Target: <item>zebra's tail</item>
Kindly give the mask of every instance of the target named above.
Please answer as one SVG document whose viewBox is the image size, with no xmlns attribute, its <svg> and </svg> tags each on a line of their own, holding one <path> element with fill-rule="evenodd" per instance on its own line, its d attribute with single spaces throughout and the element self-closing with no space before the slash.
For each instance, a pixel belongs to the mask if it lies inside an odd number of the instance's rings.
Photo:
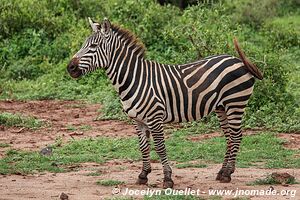
<svg viewBox="0 0 300 200">
<path fill-rule="evenodd" d="M 238 53 L 240 57 L 240 58 L 244 64 L 248 69 L 250 73 L 260 80 L 264 79 L 263 78 L 263 76 L 261 72 L 257 67 L 257 66 L 252 63 L 245 55 L 243 51 L 241 49 L 236 38 L 234 38 L 234 44 L 235 48 Z"/>
</svg>

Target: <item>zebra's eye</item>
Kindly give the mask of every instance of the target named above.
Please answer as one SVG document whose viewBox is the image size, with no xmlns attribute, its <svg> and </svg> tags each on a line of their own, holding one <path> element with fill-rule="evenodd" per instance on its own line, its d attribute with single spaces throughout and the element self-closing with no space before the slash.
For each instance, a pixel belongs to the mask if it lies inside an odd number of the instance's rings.
<svg viewBox="0 0 300 200">
<path fill-rule="evenodd" d="M 90 48 L 96 49 L 94 48 L 97 48 L 98 44 L 94 44 L 96 43 L 92 44 L 91 43 Z"/>
</svg>

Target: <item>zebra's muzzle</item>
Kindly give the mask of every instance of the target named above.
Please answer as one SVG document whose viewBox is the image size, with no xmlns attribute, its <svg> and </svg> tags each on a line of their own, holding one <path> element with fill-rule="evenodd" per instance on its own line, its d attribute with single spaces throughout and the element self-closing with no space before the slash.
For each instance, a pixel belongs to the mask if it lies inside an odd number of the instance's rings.
<svg viewBox="0 0 300 200">
<path fill-rule="evenodd" d="M 71 77 L 73 78 L 77 78 L 81 76 L 82 75 L 82 71 L 83 70 L 79 69 L 78 63 L 79 65 L 79 59 L 77 58 L 73 58 L 70 62 L 67 67 L 67 70 Z"/>
</svg>

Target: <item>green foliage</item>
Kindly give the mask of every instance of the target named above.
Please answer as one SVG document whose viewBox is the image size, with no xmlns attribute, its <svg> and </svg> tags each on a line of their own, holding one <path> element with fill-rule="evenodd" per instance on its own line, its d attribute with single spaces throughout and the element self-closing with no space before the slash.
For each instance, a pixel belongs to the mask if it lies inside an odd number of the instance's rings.
<svg viewBox="0 0 300 200">
<path fill-rule="evenodd" d="M 252 1 L 248 0 L 200 1 L 198 5 L 187 7 L 184 11 L 170 4 L 163 6 L 152 0 L 139 1 L 131 0 L 105 0 L 101 1 L 93 0 L 83 0 L 79 1 L 65 0 L 46 1 L 28 0 L 21 1 L 13 0 L 3 0 L 0 7 L 0 99 L 78 99 L 103 103 L 101 119 L 125 119 L 118 96 L 107 79 L 105 73 L 100 70 L 77 80 L 72 80 L 66 71 L 66 67 L 71 57 L 80 47 L 84 40 L 91 32 L 87 20 L 87 16 L 99 20 L 106 16 L 114 23 L 131 30 L 143 41 L 147 48 L 147 58 L 165 63 L 183 63 L 214 54 L 229 54 L 236 55 L 232 42 L 233 37 L 237 36 L 246 54 L 264 72 L 264 80 L 256 82 L 254 94 L 249 102 L 249 108 L 246 118 L 246 126 L 264 126 L 278 130 L 294 131 L 299 129 L 300 120 L 298 96 L 299 90 L 294 86 L 300 76 L 297 68 L 300 57 L 296 52 L 299 45 L 299 12 L 296 8 L 298 0 L 288 0 L 280 1 L 274 0 Z"/>
<path fill-rule="evenodd" d="M 300 15 L 295 15 L 293 16 L 289 16 L 285 17 L 275 18 L 271 20 L 266 21 L 264 28 L 266 30 L 266 34 L 268 35 L 271 42 L 275 47 L 280 48 L 284 48 L 299 47 L 300 43 Z"/>
<path fill-rule="evenodd" d="M 4 143 L 0 143 L 0 148 L 3 148 L 10 147 L 10 144 Z"/>
<path fill-rule="evenodd" d="M 125 182 L 117 180 L 99 180 L 95 183 L 98 185 L 107 186 L 114 186 L 124 184 Z"/>
<path fill-rule="evenodd" d="M 234 17 L 235 21 L 242 23 L 248 24 L 252 26 L 257 28 L 257 27 L 261 26 L 266 19 L 274 17 L 277 15 L 277 10 L 280 5 L 280 1 L 276 0 L 243 0 L 239 1 L 234 1 L 233 6 L 235 6 L 235 10 L 234 8 L 235 13 Z"/>
<path fill-rule="evenodd" d="M 2 112 L 4 113 L 0 113 L 0 125 L 10 126 L 23 127 L 35 129 L 36 128 L 40 128 L 43 124 L 43 122 L 39 120 L 32 117 L 27 117 L 23 116 L 20 114 L 14 114 L 6 112 Z"/>
<path fill-rule="evenodd" d="M 26 0 L 22 1 L 14 0 L 5 0 L 0 4 L 1 15 L 0 35 L 4 38 L 11 36 L 11 33 L 17 33 L 23 30 L 28 28 L 32 28 L 38 30 L 43 29 L 51 37 L 55 37 L 66 29 L 68 29 L 75 20 L 75 14 L 72 8 L 72 1 L 68 0 L 43 1 L 35 0 Z"/>
</svg>

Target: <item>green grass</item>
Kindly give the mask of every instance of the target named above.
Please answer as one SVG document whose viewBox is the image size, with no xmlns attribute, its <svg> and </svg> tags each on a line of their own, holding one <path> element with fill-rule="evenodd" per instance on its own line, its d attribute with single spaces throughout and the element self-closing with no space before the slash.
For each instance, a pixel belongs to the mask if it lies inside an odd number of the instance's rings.
<svg viewBox="0 0 300 200">
<path fill-rule="evenodd" d="M 88 125 L 81 125 L 79 128 L 79 130 L 84 131 L 92 130 L 92 126 Z"/>
<path fill-rule="evenodd" d="M 91 172 L 86 174 L 86 176 L 99 176 L 103 175 L 99 172 L 97 171 L 95 172 Z"/>
<path fill-rule="evenodd" d="M 67 130 L 72 131 L 77 131 L 75 130 L 84 131 L 92 130 L 92 126 L 88 125 L 82 125 L 78 127 L 71 125 L 67 125 Z"/>
<path fill-rule="evenodd" d="M 10 147 L 10 144 L 4 143 L 0 143 L 0 148 L 3 148 Z"/>
<path fill-rule="evenodd" d="M 29 173 L 39 171 L 62 172 L 70 170 L 66 166 L 78 163 L 91 162 L 103 163 L 108 160 L 121 159 L 137 161 L 141 159 L 141 154 L 139 150 L 137 138 L 131 138 L 117 139 L 102 137 L 104 138 L 73 140 L 61 147 L 53 145 L 53 155 L 45 157 L 36 152 L 9 150 L 4 157 L 0 159 L 0 174 Z M 287 149 L 283 148 L 283 141 L 277 138 L 274 133 L 264 132 L 256 135 L 243 137 L 241 151 L 238 156 L 237 167 L 248 167 L 258 162 L 264 162 L 264 167 L 273 168 L 300 168 L 300 158 L 296 156 L 300 151 Z M 169 159 L 178 162 L 183 162 L 196 161 L 202 163 L 222 163 L 225 151 L 225 139 L 222 137 L 214 138 L 198 142 L 189 141 L 184 134 L 184 129 L 177 132 L 166 141 L 168 155 Z M 151 159 L 158 160 L 158 157 L 153 150 L 151 153 Z"/>
<path fill-rule="evenodd" d="M 278 180 L 274 178 L 270 175 L 266 176 L 268 177 L 262 179 L 258 179 L 254 181 L 247 184 L 248 185 L 252 186 L 255 185 L 267 185 L 282 184 L 282 183 L 278 181 Z M 285 183 L 286 184 L 298 184 L 298 183 L 294 177 L 293 178 L 289 178 Z"/>
<path fill-rule="evenodd" d="M 98 185 L 107 186 L 113 186 L 120 185 L 125 183 L 124 181 L 114 180 L 99 180 L 95 183 Z"/>
<path fill-rule="evenodd" d="M 0 114 L 0 125 L 20 127 L 30 128 L 33 129 L 40 128 L 43 124 L 44 123 L 40 120 L 33 117 L 30 117 L 24 116 L 20 114 L 16 114 L 5 112 L 1 113 Z"/>
<path fill-rule="evenodd" d="M 108 160 L 117 159 L 130 159 L 137 160 L 141 157 L 138 151 L 138 142 L 134 139 L 122 139 L 122 140 L 107 138 L 99 138 L 95 140 L 91 139 L 74 140 L 61 147 L 58 145 L 53 145 L 53 155 L 45 157 L 36 152 L 10 150 L 7 152 L 5 157 L 0 159 L 0 174 L 23 173 L 31 173 L 35 171 L 64 172 L 69 170 L 66 166 L 73 164 L 87 162 L 93 162 L 102 163 Z"/>
<path fill-rule="evenodd" d="M 71 125 L 67 125 L 66 128 L 68 131 L 76 131 L 77 129 L 75 126 Z"/>
</svg>

